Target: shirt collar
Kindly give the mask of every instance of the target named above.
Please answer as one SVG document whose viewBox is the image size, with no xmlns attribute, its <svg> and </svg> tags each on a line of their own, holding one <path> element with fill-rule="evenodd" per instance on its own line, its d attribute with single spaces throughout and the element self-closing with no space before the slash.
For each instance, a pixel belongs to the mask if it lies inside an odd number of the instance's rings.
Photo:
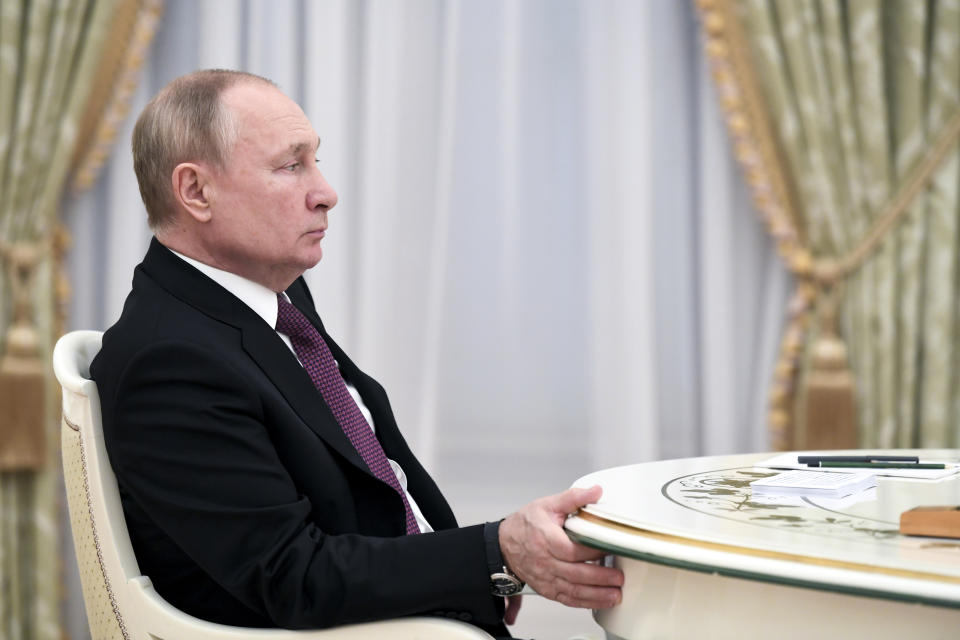
<svg viewBox="0 0 960 640">
<path fill-rule="evenodd" d="M 275 329 L 278 315 L 277 293 L 260 284 L 233 273 L 219 269 L 203 263 L 170 249 L 172 253 L 203 273 L 247 305 L 271 327 Z"/>
</svg>

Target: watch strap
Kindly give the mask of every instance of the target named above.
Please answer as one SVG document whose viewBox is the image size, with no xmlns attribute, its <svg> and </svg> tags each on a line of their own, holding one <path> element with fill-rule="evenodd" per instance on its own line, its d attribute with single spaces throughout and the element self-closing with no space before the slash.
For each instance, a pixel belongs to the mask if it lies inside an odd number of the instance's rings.
<svg viewBox="0 0 960 640">
<path fill-rule="evenodd" d="M 484 524 L 484 531 L 485 549 L 489 576 L 503 571 L 504 564 L 499 543 L 499 528 L 502 521 L 488 522 Z"/>
<path fill-rule="evenodd" d="M 498 522 L 487 522 L 484 527 L 484 534 L 488 567 L 490 579 L 491 591 L 493 595 L 506 597 L 518 595 L 525 585 L 506 565 L 503 560 L 499 542 L 499 527 L 502 520 Z"/>
</svg>

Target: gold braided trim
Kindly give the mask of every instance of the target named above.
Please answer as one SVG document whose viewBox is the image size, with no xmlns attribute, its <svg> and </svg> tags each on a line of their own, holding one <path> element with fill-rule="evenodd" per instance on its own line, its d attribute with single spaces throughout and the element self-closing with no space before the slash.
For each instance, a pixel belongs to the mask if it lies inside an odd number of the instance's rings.
<svg viewBox="0 0 960 640">
<path fill-rule="evenodd" d="M 130 640 L 130 635 L 127 629 L 116 598 L 103 557 L 103 551 L 96 521 L 94 515 L 94 504 L 89 480 L 90 474 L 86 456 L 86 444 L 82 436 L 79 440 L 83 483 L 87 508 L 98 562 L 108 597 L 117 623 L 124 640 Z"/>
<path fill-rule="evenodd" d="M 106 44 L 100 67 L 105 69 L 93 90 L 82 123 L 73 165 L 74 173 L 71 187 L 74 192 L 83 191 L 92 185 L 109 154 L 114 141 L 128 112 L 130 99 L 137 85 L 138 77 L 163 11 L 163 0 L 125 0 L 120 3 Z"/>
<path fill-rule="evenodd" d="M 58 220 L 54 225 L 51 237 L 51 250 L 53 258 L 54 272 L 53 294 L 54 322 L 54 336 L 62 336 L 65 332 L 66 321 L 72 292 L 70 280 L 65 268 L 66 260 L 66 253 L 72 243 L 72 237 L 65 225 Z M 60 385 L 55 385 L 58 389 Z"/>
<path fill-rule="evenodd" d="M 918 194 L 929 184 L 938 168 L 960 139 L 960 111 L 958 111 L 947 124 L 933 145 L 919 164 L 914 168 L 879 216 L 876 222 L 859 244 L 839 260 L 819 259 L 813 264 L 811 276 L 822 283 L 829 284 L 839 281 L 858 269 L 880 245 L 888 232 L 900 221 Z"/>
<path fill-rule="evenodd" d="M 124 55 L 129 47 L 139 7 L 139 0 L 115 0 L 111 21 L 103 36 L 97 68 L 97 72 L 90 80 L 91 85 L 83 112 L 77 123 L 77 133 L 70 168 L 75 170 L 80 166 L 80 162 L 89 154 L 105 112 L 110 104 L 122 67 Z"/>
<path fill-rule="evenodd" d="M 788 318 L 770 392 L 769 430 L 772 448 L 782 450 L 793 448 L 792 409 L 797 377 L 817 290 L 803 279 L 810 271 L 812 264 L 810 253 L 805 247 L 804 231 L 795 189 L 767 111 L 766 102 L 753 64 L 749 46 L 732 0 L 696 0 L 707 54 L 736 157 L 744 172 L 753 197 L 753 203 L 774 240 L 778 252 L 791 272 L 801 276 L 788 308 Z"/>
<path fill-rule="evenodd" d="M 806 245 L 799 203 L 789 170 L 769 115 L 764 95 L 752 61 L 752 54 L 732 0 L 697 0 L 705 42 L 705 51 L 709 59 L 721 106 L 727 116 L 726 121 L 736 155 L 744 171 L 757 209 L 777 243 L 777 249 L 793 271 L 802 270 L 809 265 L 804 256 L 796 253 Z"/>
<path fill-rule="evenodd" d="M 799 554 L 767 550 L 722 543 L 717 543 L 657 532 L 628 525 L 580 510 L 575 516 L 603 527 L 623 532 L 635 536 L 647 538 L 669 543 L 733 554 L 797 563 L 826 568 L 839 569 L 904 578 L 955 584 L 960 584 L 960 577 L 914 570 L 885 567 L 863 563 L 858 563 L 808 556 Z"/>
<path fill-rule="evenodd" d="M 80 426 L 74 423 L 65 415 L 62 418 L 65 425 L 74 431 L 79 432 L 80 430 Z"/>
</svg>

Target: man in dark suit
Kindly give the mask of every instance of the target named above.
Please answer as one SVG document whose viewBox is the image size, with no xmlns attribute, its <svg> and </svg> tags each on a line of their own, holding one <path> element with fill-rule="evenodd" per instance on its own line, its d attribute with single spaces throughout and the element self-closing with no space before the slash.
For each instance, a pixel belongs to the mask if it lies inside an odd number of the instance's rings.
<svg viewBox="0 0 960 640">
<path fill-rule="evenodd" d="M 503 603 L 527 582 L 541 594 L 572 606 L 599 608 L 619 603 L 622 573 L 586 562 L 603 555 L 569 541 L 561 528 L 565 514 L 599 498 L 600 488 L 568 491 L 533 502 L 500 522 L 459 528 L 439 489 L 411 452 L 397 426 L 383 387 L 361 371 L 325 332 L 301 274 L 320 260 L 322 239 L 337 196 L 314 164 L 319 138 L 301 109 L 267 80 L 239 72 L 202 71 L 177 79 L 157 95 L 140 116 L 133 137 L 135 170 L 155 237 L 135 277 L 120 320 L 107 333 L 90 371 L 100 390 L 107 450 L 119 484 L 125 514 L 140 567 L 171 605 L 201 618 L 233 625 L 308 628 L 416 614 L 440 614 L 472 622 L 498 635 L 508 635 L 501 622 L 515 619 L 520 598 Z"/>
</svg>

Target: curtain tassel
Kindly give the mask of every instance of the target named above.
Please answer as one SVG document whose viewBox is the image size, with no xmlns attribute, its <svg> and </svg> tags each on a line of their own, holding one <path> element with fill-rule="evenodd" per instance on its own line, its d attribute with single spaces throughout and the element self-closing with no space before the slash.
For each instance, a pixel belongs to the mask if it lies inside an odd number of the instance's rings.
<svg viewBox="0 0 960 640">
<path fill-rule="evenodd" d="M 854 378 L 848 364 L 847 347 L 837 331 L 837 287 L 833 286 L 830 294 L 821 296 L 820 331 L 812 347 L 810 365 L 804 382 L 805 438 L 804 449 L 850 449 L 858 447 Z"/>
<path fill-rule="evenodd" d="M 45 371 L 40 355 L 38 333 L 33 321 L 31 294 L 31 285 L 40 256 L 38 246 L 19 244 L 11 247 L 0 247 L 9 276 L 14 307 L 12 320 L 5 337 L 5 350 L 0 362 L 0 471 L 40 470 L 43 466 L 45 455 L 45 432 L 44 407 Z"/>
</svg>

